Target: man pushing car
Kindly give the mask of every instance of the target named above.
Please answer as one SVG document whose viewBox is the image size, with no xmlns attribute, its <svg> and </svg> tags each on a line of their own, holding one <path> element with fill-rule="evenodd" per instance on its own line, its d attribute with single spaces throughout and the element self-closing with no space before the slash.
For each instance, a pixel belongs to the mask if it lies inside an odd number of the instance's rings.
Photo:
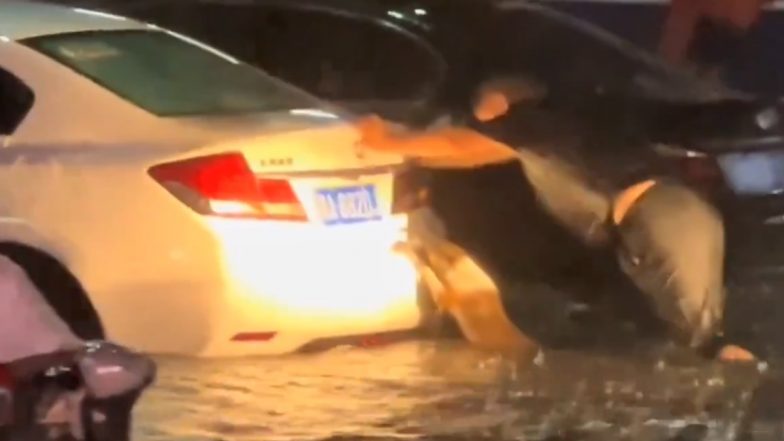
<svg viewBox="0 0 784 441">
<path fill-rule="evenodd" d="M 361 145 L 366 148 L 400 153 L 407 156 L 419 167 L 437 169 L 470 169 L 495 164 L 519 162 L 526 180 L 520 184 L 531 186 L 535 201 L 550 217 L 589 248 L 610 247 L 617 257 L 619 267 L 638 290 L 645 305 L 674 341 L 707 355 L 727 361 L 751 361 L 755 356 L 743 348 L 725 342 L 722 327 L 725 303 L 724 270 L 724 227 L 719 213 L 696 192 L 678 182 L 656 177 L 642 178 L 608 190 L 594 183 L 604 178 L 580 162 L 556 156 L 525 145 L 515 148 L 497 140 L 505 138 L 495 130 L 514 110 L 514 105 L 524 95 L 527 100 L 541 92 L 522 81 L 500 79 L 482 84 L 474 101 L 472 121 L 466 126 L 448 125 L 417 132 L 396 128 L 374 116 L 359 120 L 358 126 L 362 135 Z M 459 277 L 459 267 L 443 264 L 446 255 L 460 255 L 463 262 L 471 260 L 467 253 L 446 240 L 419 240 L 418 236 L 432 236 L 427 223 L 414 229 L 409 253 L 421 269 L 430 273 L 422 275 L 425 282 L 435 292 L 451 292 L 448 302 L 436 297 L 436 303 L 445 302 L 443 309 L 454 317 L 468 339 L 479 346 L 515 348 L 529 359 L 536 344 L 509 327 L 514 327 L 505 314 L 498 290 L 485 280 L 483 290 L 475 287 L 481 269 L 475 264 L 464 272 L 474 276 Z M 463 290 L 474 294 L 461 297 Z M 442 263 L 435 265 L 431 263 L 439 258 Z M 525 232 L 536 236 L 537 231 Z"/>
</svg>

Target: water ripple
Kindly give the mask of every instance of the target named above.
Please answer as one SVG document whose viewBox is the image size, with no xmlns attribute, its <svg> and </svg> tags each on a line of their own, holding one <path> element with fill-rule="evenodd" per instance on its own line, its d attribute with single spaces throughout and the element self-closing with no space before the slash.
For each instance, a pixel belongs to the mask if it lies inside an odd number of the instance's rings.
<svg viewBox="0 0 784 441">
<path fill-rule="evenodd" d="M 753 368 L 725 367 L 712 364 L 664 364 L 648 359 L 634 359 L 563 352 L 550 353 L 543 366 L 520 372 L 500 360 L 472 350 L 457 342 L 425 342 L 400 344 L 373 350 L 339 350 L 320 354 L 270 359 L 203 361 L 173 358 L 159 358 L 160 374 L 158 384 L 145 397 L 136 412 L 135 439 L 140 441 L 287 440 L 392 439 L 498 439 L 553 440 L 580 434 L 581 439 L 623 440 L 632 434 L 634 440 L 667 440 L 682 432 L 709 434 L 707 439 L 732 439 L 744 425 L 750 400 L 761 375 Z M 768 425 L 755 428 L 757 432 L 774 430 Z"/>
</svg>

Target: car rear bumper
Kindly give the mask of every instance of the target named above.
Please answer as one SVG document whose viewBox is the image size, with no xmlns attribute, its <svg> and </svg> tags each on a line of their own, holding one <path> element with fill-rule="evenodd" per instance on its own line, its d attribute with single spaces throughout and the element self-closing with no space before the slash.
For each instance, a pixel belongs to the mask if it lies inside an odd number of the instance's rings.
<svg viewBox="0 0 784 441">
<path fill-rule="evenodd" d="M 393 245 L 406 238 L 407 221 L 404 217 L 366 224 L 331 227 L 302 226 L 298 228 L 287 225 L 258 227 L 249 222 L 218 220 L 211 222 L 211 228 L 220 239 L 221 248 L 219 274 L 222 286 L 215 294 L 221 304 L 208 311 L 210 331 L 202 347 L 193 355 L 208 357 L 285 354 L 296 351 L 313 341 L 345 337 L 373 335 L 419 328 L 424 316 L 416 269 L 407 258 L 393 251 Z"/>
<path fill-rule="evenodd" d="M 211 339 L 199 355 L 206 356 L 232 356 L 258 354 L 280 354 L 295 351 L 311 341 L 334 337 L 367 335 L 418 328 L 422 319 L 417 273 L 411 262 L 392 250 L 394 243 L 405 239 L 404 230 L 380 224 L 323 233 L 317 229 L 304 229 L 297 234 L 285 235 L 271 230 L 251 236 L 237 231 L 236 226 L 226 225 L 217 228 L 223 238 L 224 249 L 222 275 L 224 282 L 225 311 L 215 323 Z M 281 254 L 264 250 L 285 237 L 287 251 Z M 248 250 L 260 250 L 254 254 Z"/>
</svg>

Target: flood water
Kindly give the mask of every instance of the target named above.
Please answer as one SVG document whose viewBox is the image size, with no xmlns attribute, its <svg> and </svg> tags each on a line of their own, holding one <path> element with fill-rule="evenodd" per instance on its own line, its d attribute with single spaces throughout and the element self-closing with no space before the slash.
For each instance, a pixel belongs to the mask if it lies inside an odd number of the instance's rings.
<svg viewBox="0 0 784 441">
<path fill-rule="evenodd" d="M 784 431 L 784 372 L 777 369 L 779 354 L 766 365 L 728 366 L 657 352 L 614 355 L 590 351 L 548 351 L 537 366 L 522 370 L 491 356 L 470 349 L 460 340 L 406 342 L 373 349 L 337 348 L 323 353 L 282 357 L 207 361 L 176 358 L 159 358 L 159 379 L 137 408 L 134 440 L 143 441 L 400 439 L 477 440 L 481 439 L 570 441 L 585 440 L 783 440 Z M 745 321 L 754 321 L 755 329 L 760 329 L 760 319 L 746 314 Z M 775 332 L 778 320 L 771 319 L 767 330 Z"/>
<path fill-rule="evenodd" d="M 338 436 L 354 438 L 479 439 L 531 440 L 536 439 L 610 439 L 669 440 L 682 431 L 707 432 L 708 437 L 686 439 L 736 440 L 750 409 L 750 400 L 760 378 L 755 367 L 727 369 L 717 366 L 661 366 L 650 362 L 587 356 L 574 353 L 549 353 L 543 365 L 518 375 L 498 360 L 473 352 L 459 343 L 406 343 L 380 349 L 338 349 L 323 354 L 282 358 L 209 362 L 161 358 L 159 385 L 147 395 L 137 411 L 136 440 L 323 440 Z M 760 423 L 753 430 L 767 439 L 783 439 L 776 424 Z M 569 432 L 583 433 L 593 438 L 570 438 Z"/>
</svg>

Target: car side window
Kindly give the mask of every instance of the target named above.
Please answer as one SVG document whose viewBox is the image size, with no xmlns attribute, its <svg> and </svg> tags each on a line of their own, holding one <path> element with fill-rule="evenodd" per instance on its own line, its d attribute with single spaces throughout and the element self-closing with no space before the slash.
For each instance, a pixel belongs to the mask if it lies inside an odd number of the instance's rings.
<svg viewBox="0 0 784 441">
<path fill-rule="evenodd" d="M 124 15 L 153 23 L 197 39 L 247 62 L 252 60 L 254 51 L 253 32 L 257 26 L 253 14 L 256 9 L 253 5 L 244 3 L 227 3 L 206 1 L 202 2 L 174 2 L 119 2 L 115 9 Z"/>
<path fill-rule="evenodd" d="M 34 95 L 31 89 L 27 85 L 14 75 L 0 67 L 0 136 L 12 134 L 22 122 L 32 107 L 34 99 Z"/>
<path fill-rule="evenodd" d="M 325 11 L 269 9 L 259 13 L 255 33 L 256 51 L 254 61 L 271 73 L 289 81 L 322 98 L 339 101 L 416 100 L 426 97 L 438 84 L 440 72 L 439 59 L 431 53 L 423 43 L 397 29 L 362 18 L 349 17 Z"/>
<path fill-rule="evenodd" d="M 382 107 L 391 102 L 407 105 L 427 100 L 441 84 L 443 61 L 426 43 L 390 24 L 363 17 L 346 15 L 327 9 L 299 9 L 274 2 L 221 2 L 208 0 L 200 2 L 145 3 L 134 6 L 130 3 L 121 12 L 132 17 L 147 20 L 197 38 L 322 98 L 350 105 L 355 103 L 373 110 L 375 102 Z"/>
<path fill-rule="evenodd" d="M 600 92 L 609 85 L 612 87 L 625 84 L 639 67 L 617 47 L 566 21 L 539 11 L 524 9 L 513 9 L 504 12 L 499 18 L 499 57 L 508 66 L 502 66 L 508 70 L 521 71 L 534 75 L 541 81 L 547 83 L 548 88 L 555 93 L 567 93 L 577 98 L 574 94 L 582 95 Z"/>
</svg>

